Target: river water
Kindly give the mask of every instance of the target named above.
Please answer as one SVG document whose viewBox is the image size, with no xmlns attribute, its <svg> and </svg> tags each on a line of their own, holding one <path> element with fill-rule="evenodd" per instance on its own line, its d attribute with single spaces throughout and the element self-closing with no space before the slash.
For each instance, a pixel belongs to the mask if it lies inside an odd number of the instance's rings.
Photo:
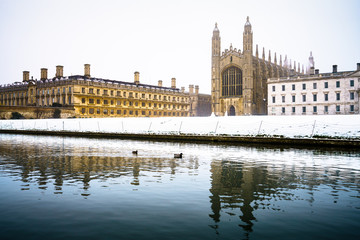
<svg viewBox="0 0 360 240">
<path fill-rule="evenodd" d="M 214 145 L 205 144 L 157 142 L 109 139 L 97 139 L 0 134 L 0 239 L 213 239 L 357 239 L 360 235 L 360 151 L 332 149 L 302 149 L 278 147 Z M 183 159 L 174 158 L 174 153 L 184 153 Z M 132 154 L 132 150 L 139 150 L 137 155 Z"/>
</svg>

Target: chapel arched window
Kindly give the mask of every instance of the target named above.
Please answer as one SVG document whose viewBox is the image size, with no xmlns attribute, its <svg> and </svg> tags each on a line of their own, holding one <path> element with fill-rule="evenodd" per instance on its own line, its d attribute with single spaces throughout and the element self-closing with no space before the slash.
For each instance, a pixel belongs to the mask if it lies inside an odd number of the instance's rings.
<svg viewBox="0 0 360 240">
<path fill-rule="evenodd" d="M 229 67 L 229 68 L 225 70 L 222 74 L 222 96 L 226 97 L 231 96 L 242 96 L 242 72 L 240 68 L 234 67 Z"/>
</svg>

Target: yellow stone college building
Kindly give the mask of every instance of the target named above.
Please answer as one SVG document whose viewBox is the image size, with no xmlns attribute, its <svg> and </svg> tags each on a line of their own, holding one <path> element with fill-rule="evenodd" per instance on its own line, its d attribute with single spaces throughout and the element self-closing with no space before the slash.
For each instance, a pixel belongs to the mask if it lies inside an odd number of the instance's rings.
<svg viewBox="0 0 360 240">
<path fill-rule="evenodd" d="M 40 80 L 36 80 L 30 79 L 28 70 L 23 72 L 23 81 L 4 86 L 0 86 L 0 118 L 10 118 L 3 113 L 18 109 L 27 118 L 44 118 L 51 117 L 48 112 L 52 113 L 55 107 L 67 114 L 60 117 L 78 117 L 82 118 L 95 117 L 173 117 L 200 116 L 208 116 L 211 114 L 210 99 L 210 95 L 203 94 L 199 94 L 199 87 L 195 85 L 195 93 L 193 90 L 193 85 L 190 85 L 189 92 L 185 92 L 185 88 L 176 88 L 176 78 L 171 78 L 171 87 L 164 87 L 162 80 L 159 80 L 157 86 L 140 83 L 139 72 L 134 72 L 134 82 L 127 82 L 90 77 L 90 64 L 85 64 L 84 69 L 84 75 L 74 75 L 65 77 L 63 74 L 63 66 L 56 66 L 56 76 L 53 78 L 48 78 L 46 69 L 42 67 Z M 44 111 L 44 115 L 39 115 L 39 111 Z M 31 111 L 37 114 L 30 114 Z"/>
</svg>

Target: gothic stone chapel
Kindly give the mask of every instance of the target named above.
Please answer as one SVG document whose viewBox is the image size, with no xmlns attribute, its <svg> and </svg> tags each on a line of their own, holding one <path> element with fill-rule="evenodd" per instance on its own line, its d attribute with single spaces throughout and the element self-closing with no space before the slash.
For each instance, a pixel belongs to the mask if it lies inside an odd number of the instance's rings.
<svg viewBox="0 0 360 240">
<path fill-rule="evenodd" d="M 230 48 L 221 53 L 221 43 L 220 32 L 216 23 L 213 31 L 212 42 L 212 58 L 211 81 L 211 98 L 212 112 L 217 116 L 221 116 L 228 115 L 232 116 L 243 115 L 252 115 L 267 114 L 267 87 L 266 82 L 268 78 L 285 77 L 294 74 L 300 74 L 300 63 L 297 71 L 295 62 L 293 70 L 290 63 L 289 67 L 286 55 L 283 66 L 281 54 L 279 64 L 277 64 L 276 52 L 272 63 L 271 60 L 271 54 L 269 50 L 268 61 L 265 60 L 265 51 L 263 47 L 262 58 L 259 58 L 258 47 L 256 44 L 256 53 L 253 57 L 253 34 L 251 25 L 248 16 L 244 27 L 243 38 L 243 51 L 235 49 L 230 44 Z"/>
</svg>

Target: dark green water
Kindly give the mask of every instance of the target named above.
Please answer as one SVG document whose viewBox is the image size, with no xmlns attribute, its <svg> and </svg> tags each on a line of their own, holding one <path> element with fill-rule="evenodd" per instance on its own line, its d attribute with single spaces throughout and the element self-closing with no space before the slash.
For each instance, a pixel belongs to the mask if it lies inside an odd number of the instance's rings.
<svg viewBox="0 0 360 240">
<path fill-rule="evenodd" d="M 120 140 L 12 135 L 0 134 L 0 239 L 360 239 L 360 152 L 333 150 L 320 150 L 208 145 Z M 173 159 L 173 153 L 184 153 L 184 159 Z M 131 153 L 135 148 L 139 151 L 137 157 Z"/>
</svg>

